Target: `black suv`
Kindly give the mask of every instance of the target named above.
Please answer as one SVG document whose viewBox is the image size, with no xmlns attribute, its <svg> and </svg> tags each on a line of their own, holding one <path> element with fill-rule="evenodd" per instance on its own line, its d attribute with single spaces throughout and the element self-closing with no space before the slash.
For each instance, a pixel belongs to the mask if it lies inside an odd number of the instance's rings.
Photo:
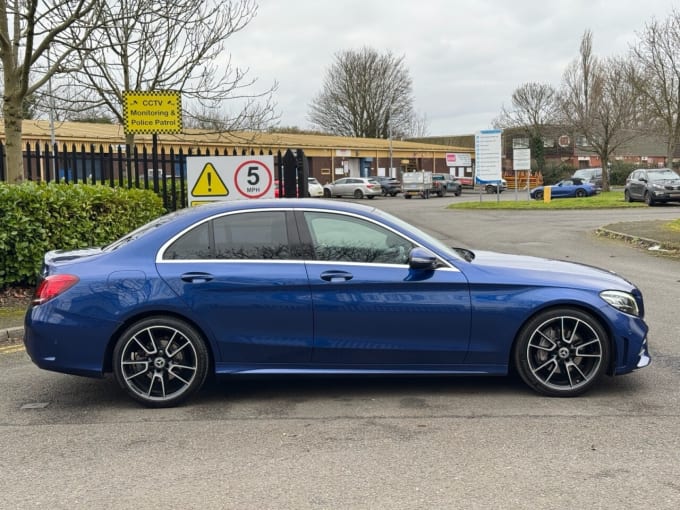
<svg viewBox="0 0 680 510">
<path fill-rule="evenodd" d="M 643 201 L 651 206 L 657 203 L 675 201 L 680 202 L 680 176 L 672 170 L 667 168 L 661 168 L 657 169 L 639 169 L 632 172 L 627 178 L 624 190 L 625 201 L 630 202 L 638 200 Z"/>
<path fill-rule="evenodd" d="M 393 197 L 402 192 L 402 186 L 400 181 L 395 178 L 391 177 L 383 176 L 373 176 L 371 178 L 379 182 L 381 186 L 383 196 L 389 195 Z"/>
</svg>

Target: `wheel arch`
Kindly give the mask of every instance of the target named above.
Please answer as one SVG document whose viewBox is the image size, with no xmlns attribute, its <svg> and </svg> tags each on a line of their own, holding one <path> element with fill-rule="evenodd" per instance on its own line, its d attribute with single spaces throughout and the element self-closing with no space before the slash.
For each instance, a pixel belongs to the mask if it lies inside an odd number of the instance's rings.
<svg viewBox="0 0 680 510">
<path fill-rule="evenodd" d="M 113 372 L 113 352 L 116 344 L 122 335 L 130 326 L 139 321 L 153 317 L 171 317 L 186 323 L 197 331 L 201 336 L 204 342 L 209 358 L 209 366 L 213 367 L 212 373 L 214 372 L 215 360 L 214 347 L 209 337 L 204 330 L 197 323 L 181 313 L 171 310 L 147 310 L 131 316 L 122 322 L 110 337 L 104 354 L 103 371 L 107 373 Z M 208 375 L 210 378 L 211 371 Z"/>
<path fill-rule="evenodd" d="M 613 375 L 616 367 L 616 361 L 619 355 L 614 337 L 614 333 L 610 324 L 602 313 L 598 308 L 586 306 L 581 302 L 566 301 L 568 302 L 553 302 L 537 308 L 521 322 L 515 333 L 507 355 L 508 371 L 516 371 L 514 360 L 514 354 L 521 332 L 527 324 L 539 315 L 539 314 L 562 308 L 570 308 L 587 314 L 593 317 L 603 329 L 606 333 L 611 355 L 606 368 L 606 375 Z"/>
</svg>

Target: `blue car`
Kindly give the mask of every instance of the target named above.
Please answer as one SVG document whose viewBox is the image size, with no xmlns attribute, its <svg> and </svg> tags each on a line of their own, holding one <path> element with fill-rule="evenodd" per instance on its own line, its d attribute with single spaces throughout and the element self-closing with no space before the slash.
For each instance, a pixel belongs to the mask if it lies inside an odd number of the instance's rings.
<svg viewBox="0 0 680 510">
<path fill-rule="evenodd" d="M 579 178 L 563 179 L 554 185 L 550 186 L 551 190 L 551 198 L 559 198 L 584 197 L 596 195 L 599 191 L 594 184 Z M 542 200 L 544 197 L 544 186 L 540 186 L 531 190 L 530 195 L 533 199 Z"/>
<path fill-rule="evenodd" d="M 529 386 L 543 395 L 571 397 L 592 388 L 604 376 L 628 373 L 649 363 L 643 299 L 637 286 L 608 271 L 572 263 L 539 258 L 451 248 L 400 219 L 364 205 L 301 198 L 293 201 L 271 200 L 233 201 L 186 209 L 159 218 L 106 247 L 46 253 L 41 281 L 25 319 L 25 346 L 34 363 L 43 369 L 98 378 L 111 371 L 125 393 L 148 407 L 174 406 L 197 392 L 210 374 L 469 374 L 506 375 L 512 366 Z"/>
</svg>

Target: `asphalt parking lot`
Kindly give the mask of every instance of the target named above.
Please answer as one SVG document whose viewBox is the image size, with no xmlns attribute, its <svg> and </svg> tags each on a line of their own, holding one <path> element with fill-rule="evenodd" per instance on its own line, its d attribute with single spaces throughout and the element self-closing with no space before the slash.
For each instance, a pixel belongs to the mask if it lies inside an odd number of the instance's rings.
<svg viewBox="0 0 680 510">
<path fill-rule="evenodd" d="M 402 217 L 450 243 L 467 248 L 531 254 L 606 267 L 637 283 L 645 294 L 653 365 L 636 373 L 610 379 L 591 393 L 571 400 L 539 397 L 514 378 L 273 378 L 225 379 L 212 382 L 196 399 L 177 409 L 151 410 L 140 407 L 121 393 L 113 379 L 93 380 L 42 371 L 32 365 L 23 351 L 0 354 L 3 390 L 0 394 L 0 494 L 0 507 L 11 508 L 183 508 L 551 508 L 677 508 L 680 504 L 680 329 L 676 309 L 680 299 L 680 262 L 612 239 L 594 236 L 594 229 L 612 222 L 678 218 L 680 207 L 566 211 L 470 211 L 445 209 L 452 200 L 480 200 L 479 194 L 467 192 L 460 197 L 422 199 L 382 198 L 361 201 Z M 500 200 L 516 199 L 512 192 L 501 194 Z M 482 200 L 497 199 L 484 193 Z"/>
</svg>

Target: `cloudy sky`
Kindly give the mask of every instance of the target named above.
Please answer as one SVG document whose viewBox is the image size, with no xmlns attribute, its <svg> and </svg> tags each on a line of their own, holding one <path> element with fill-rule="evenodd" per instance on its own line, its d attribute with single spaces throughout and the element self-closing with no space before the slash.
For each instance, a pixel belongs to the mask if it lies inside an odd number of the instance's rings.
<svg viewBox="0 0 680 510">
<path fill-rule="evenodd" d="M 236 65 L 249 68 L 249 73 L 263 89 L 276 81 L 280 85 L 275 95 L 281 125 L 308 128 L 309 103 L 321 90 L 324 77 L 338 52 L 369 46 L 381 53 L 390 51 L 397 56 L 403 56 L 413 82 L 414 103 L 417 114 L 426 116 L 429 136 L 466 134 L 490 127 L 503 105 L 509 106 L 513 90 L 523 83 L 535 81 L 559 86 L 565 66 L 577 56 L 579 43 L 585 29 L 592 29 L 596 56 L 623 55 L 646 23 L 654 19 L 665 19 L 670 13 L 674 2 L 667 0 L 561 0 L 418 0 L 259 0 L 258 15 L 245 30 L 231 38 L 228 49 Z"/>
</svg>

